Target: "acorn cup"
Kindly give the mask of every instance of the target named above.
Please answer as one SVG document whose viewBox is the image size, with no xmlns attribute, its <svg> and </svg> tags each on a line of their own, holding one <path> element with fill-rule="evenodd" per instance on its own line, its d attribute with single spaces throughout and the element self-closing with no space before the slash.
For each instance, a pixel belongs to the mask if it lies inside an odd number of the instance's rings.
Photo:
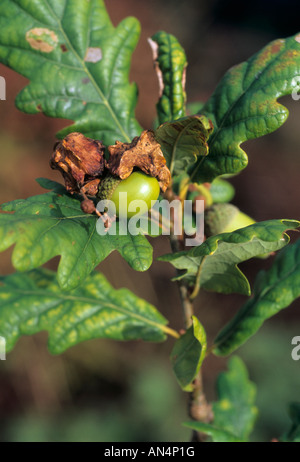
<svg viewBox="0 0 300 462">
<path fill-rule="evenodd" d="M 97 196 L 100 200 L 106 200 L 104 199 L 110 200 L 115 190 L 118 186 L 122 180 L 118 177 L 109 173 L 107 173 L 101 180 L 98 191 Z"/>
<path fill-rule="evenodd" d="M 242 212 L 235 206 L 231 204 L 227 203 L 219 203 L 213 205 L 205 211 L 205 235 L 208 237 L 222 233 L 231 232 L 244 227 L 254 224 L 256 222 L 252 218 Z"/>
</svg>

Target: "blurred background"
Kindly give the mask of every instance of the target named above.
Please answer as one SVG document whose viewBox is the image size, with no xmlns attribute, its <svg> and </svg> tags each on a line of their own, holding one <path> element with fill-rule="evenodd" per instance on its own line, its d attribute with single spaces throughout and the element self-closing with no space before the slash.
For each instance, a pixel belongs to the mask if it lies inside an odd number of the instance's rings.
<svg viewBox="0 0 300 462">
<path fill-rule="evenodd" d="M 162 344 L 126 343 L 98 340 L 83 343 L 60 356 L 51 356 L 47 350 L 47 336 L 43 333 L 30 337 L 23 337 L 4 361 L 0 361 L 0 441 L 103 441 L 107 442 L 138 441 L 189 441 L 190 432 L 180 425 L 186 418 L 187 396 L 181 392 L 172 374 L 169 357 L 174 341 L 169 340 Z M 140 96 L 136 116 L 145 129 L 152 126 L 158 94 L 158 88 L 147 38 L 160 29 L 176 35 L 188 56 L 187 86 L 188 102 L 206 101 L 228 68 L 248 58 L 273 39 L 285 37 L 299 32 L 299 0 L 255 0 L 248 2 L 233 0 L 155 0 L 144 2 L 137 0 L 108 0 L 106 4 L 114 25 L 127 16 L 136 16 L 142 24 L 141 39 L 133 57 L 131 80 L 137 82 Z M 249 167 L 232 180 L 237 192 L 233 202 L 257 221 L 275 218 L 300 218 L 299 207 L 300 138 L 299 127 L 300 103 L 286 96 L 282 101 L 290 110 L 291 116 L 280 130 L 266 137 L 248 142 L 244 146 L 249 156 Z M 251 379 L 258 385 L 257 402 L 260 412 L 253 441 L 269 440 L 280 435 L 288 427 L 287 403 L 300 400 L 300 363 L 291 359 L 291 338 L 300 334 L 300 302 L 294 302 L 292 306 L 267 322 L 257 335 L 238 351 L 248 366 Z M 61 181 L 61 177 L 48 166 L 57 130 L 68 125 L 68 121 L 47 118 L 41 114 L 33 115 L 21 114 L 14 106 L 15 97 L 28 81 L 0 64 L 0 73 L 7 81 L 7 100 L 0 102 L 0 197 L 3 202 L 43 193 L 34 178 L 43 177 Z M 98 269 L 104 272 L 115 288 L 126 287 L 153 304 L 168 318 L 172 327 L 180 329 L 183 323 L 176 285 L 169 281 L 175 271 L 166 263 L 154 262 L 148 273 L 136 273 L 114 252 Z M 205 326 L 210 341 L 245 300 L 242 296 L 225 296 L 204 292 L 196 299 L 195 312 Z M 211 357 L 204 365 L 204 384 L 208 399 L 216 400 L 215 381 L 218 373 L 226 367 L 226 360 Z M 258 269 L 270 267 L 272 260 L 247 262 L 241 266 L 252 284 Z M 11 249 L 0 255 L 0 274 L 12 273 Z M 170 251 L 167 238 L 153 240 L 155 257 Z M 58 262 L 57 257 L 46 266 L 55 270 Z"/>
</svg>

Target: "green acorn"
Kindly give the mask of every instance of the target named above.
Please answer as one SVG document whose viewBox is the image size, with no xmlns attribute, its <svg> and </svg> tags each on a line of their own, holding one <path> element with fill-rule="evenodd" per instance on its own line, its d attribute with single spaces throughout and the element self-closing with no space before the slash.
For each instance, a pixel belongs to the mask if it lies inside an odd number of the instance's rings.
<svg viewBox="0 0 300 462">
<path fill-rule="evenodd" d="M 146 213 L 152 207 L 152 202 L 157 200 L 160 192 L 160 186 L 157 179 L 146 174 L 140 171 L 134 171 L 130 176 L 123 180 L 108 173 L 101 182 L 98 194 L 99 200 L 110 200 L 115 204 L 116 210 L 116 215 L 120 216 L 120 210 L 126 205 L 120 201 L 119 193 L 126 193 L 127 203 L 127 210 L 126 214 L 128 218 Z M 130 210 L 130 204 L 136 200 L 141 201 L 138 207 L 138 211 Z"/>
<path fill-rule="evenodd" d="M 205 234 L 207 237 L 221 233 L 232 232 L 236 230 L 250 225 L 256 222 L 251 218 L 242 212 L 235 206 L 231 204 L 227 203 L 219 203 L 213 205 L 205 211 Z"/>
</svg>

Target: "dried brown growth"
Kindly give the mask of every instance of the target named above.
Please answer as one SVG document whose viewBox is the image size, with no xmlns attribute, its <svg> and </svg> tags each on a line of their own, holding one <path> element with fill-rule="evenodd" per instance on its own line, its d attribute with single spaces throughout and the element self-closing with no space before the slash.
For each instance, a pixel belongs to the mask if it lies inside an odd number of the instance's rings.
<svg viewBox="0 0 300 462">
<path fill-rule="evenodd" d="M 91 214 L 95 212 L 95 205 L 93 201 L 89 199 L 84 199 L 81 203 L 80 205 L 83 212 L 89 214 Z"/>
<path fill-rule="evenodd" d="M 84 136 L 80 133 L 74 132 L 65 137 L 62 141 L 57 144 L 51 158 L 50 163 L 51 168 L 59 170 L 64 177 L 66 189 L 71 193 L 78 192 L 83 188 L 86 195 L 96 195 L 101 176 L 104 169 L 104 152 L 105 148 L 101 142 Z"/>
<path fill-rule="evenodd" d="M 171 176 L 169 169 L 166 165 L 166 161 L 161 150 L 160 144 L 156 141 L 153 130 L 144 130 L 140 137 L 135 137 L 131 143 L 123 143 L 116 140 L 116 144 L 108 147 L 110 157 L 106 164 L 111 173 L 123 179 L 129 177 L 135 167 L 137 167 L 145 173 L 153 177 L 156 177 L 163 192 L 165 191 L 170 182 Z"/>
<path fill-rule="evenodd" d="M 87 195 L 92 196 L 96 196 L 98 192 L 99 189 L 100 179 L 94 179 L 85 184 L 81 189 L 80 192 Z"/>
</svg>

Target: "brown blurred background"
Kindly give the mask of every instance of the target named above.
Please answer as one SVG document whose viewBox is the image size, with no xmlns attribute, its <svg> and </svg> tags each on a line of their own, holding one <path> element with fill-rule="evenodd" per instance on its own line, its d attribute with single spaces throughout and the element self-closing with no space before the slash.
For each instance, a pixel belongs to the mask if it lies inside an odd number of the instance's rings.
<svg viewBox="0 0 300 462">
<path fill-rule="evenodd" d="M 175 382 L 169 361 L 173 341 L 169 340 L 163 344 L 126 343 L 97 340 L 86 342 L 57 357 L 51 356 L 47 350 L 47 336 L 43 333 L 28 338 L 22 338 L 6 360 L 0 362 L 0 441 L 189 441 L 189 432 L 180 425 L 186 418 L 186 398 Z M 141 39 L 133 57 L 131 77 L 139 86 L 138 120 L 146 128 L 150 127 L 155 116 L 158 87 L 147 39 L 160 29 L 173 33 L 185 49 L 188 59 L 187 88 L 188 102 L 205 101 L 228 68 L 246 59 L 274 38 L 285 37 L 299 31 L 296 0 L 255 0 L 248 2 L 233 0 L 155 0 L 144 2 L 136 0 L 108 0 L 106 4 L 114 25 L 127 16 L 135 16 L 140 20 L 142 28 Z M 298 201 L 300 161 L 299 150 L 300 142 L 299 125 L 300 103 L 286 96 L 282 101 L 290 110 L 291 116 L 280 130 L 264 138 L 249 142 L 244 146 L 249 156 L 249 167 L 232 180 L 237 192 L 233 203 L 258 221 L 274 218 L 300 218 Z M 31 115 L 21 114 L 14 106 L 15 97 L 28 81 L 0 64 L 0 73 L 7 81 L 7 100 L 0 102 L 0 188 L 1 202 L 26 197 L 44 192 L 34 180 L 39 176 L 61 181 L 61 177 L 49 168 L 49 159 L 57 130 L 67 125 L 67 121 L 47 118 L 41 114 Z M 299 400 L 299 364 L 291 359 L 291 338 L 300 334 L 300 302 L 294 302 L 292 306 L 266 323 L 265 327 L 238 352 L 246 361 L 251 377 L 258 385 L 258 401 L 261 411 L 254 440 L 269 439 L 280 434 L 288 423 L 286 408 L 287 402 Z M 167 264 L 154 262 L 148 273 L 135 273 L 115 252 L 99 268 L 116 288 L 127 287 L 156 306 L 170 321 L 171 327 L 182 328 L 182 319 L 176 285 L 169 281 L 175 271 Z M 211 342 L 219 329 L 244 301 L 242 296 L 224 296 L 203 292 L 196 301 L 195 310 L 206 328 Z M 219 371 L 225 368 L 226 361 L 210 357 L 204 365 L 205 388 L 209 399 L 215 399 L 214 382 Z M 270 267 L 271 261 L 255 261 L 241 265 L 252 283 L 257 270 Z M 12 273 L 11 249 L 0 255 L 0 274 Z M 152 239 L 155 257 L 169 251 L 168 239 Z M 46 265 L 55 270 L 58 258 Z"/>
</svg>

